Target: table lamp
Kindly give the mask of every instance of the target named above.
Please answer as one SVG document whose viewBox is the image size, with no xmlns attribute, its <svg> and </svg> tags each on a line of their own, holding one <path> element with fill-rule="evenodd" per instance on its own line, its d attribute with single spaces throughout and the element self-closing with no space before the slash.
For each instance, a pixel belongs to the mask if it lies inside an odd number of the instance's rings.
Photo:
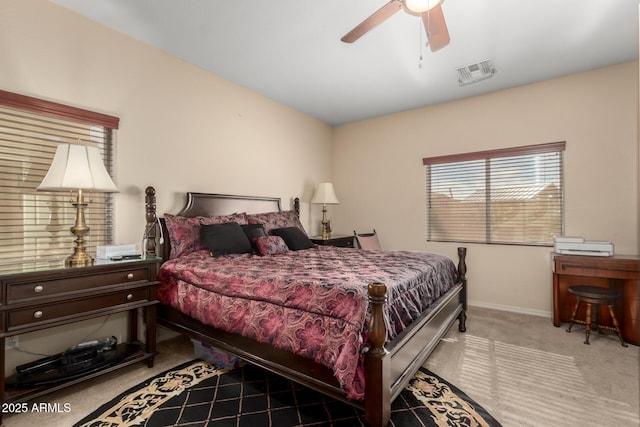
<svg viewBox="0 0 640 427">
<path fill-rule="evenodd" d="M 322 239 L 325 240 L 329 238 L 327 214 L 326 204 L 340 204 L 335 193 L 334 188 L 332 183 L 325 182 L 318 184 L 310 203 L 315 204 L 323 204 L 322 213 Z"/>
<path fill-rule="evenodd" d="M 83 191 L 110 192 L 118 192 L 117 187 L 109 175 L 105 167 L 99 151 L 97 147 L 83 144 L 79 140 L 77 144 L 60 143 L 57 148 L 51 165 L 41 184 L 37 187 L 37 191 L 70 191 L 77 192 L 75 201 L 71 202 L 76 210 L 75 224 L 69 230 L 76 236 L 74 253 L 65 260 L 65 265 L 69 267 L 78 267 L 94 264 L 94 259 L 86 252 L 86 243 L 84 237 L 89 231 L 89 227 L 86 225 L 84 212 L 88 205 L 84 198 Z"/>
</svg>

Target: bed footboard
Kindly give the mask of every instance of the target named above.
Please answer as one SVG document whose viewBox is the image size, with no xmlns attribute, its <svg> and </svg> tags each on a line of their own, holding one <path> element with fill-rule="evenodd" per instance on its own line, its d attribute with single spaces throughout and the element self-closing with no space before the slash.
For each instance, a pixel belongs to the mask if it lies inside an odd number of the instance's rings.
<svg viewBox="0 0 640 427">
<path fill-rule="evenodd" d="M 387 298 L 387 287 L 380 283 L 373 283 L 368 286 L 371 314 L 369 335 L 370 347 L 365 357 L 365 416 L 367 423 L 373 427 L 384 427 L 390 422 L 391 404 L 407 385 L 457 319 L 460 332 L 466 332 L 466 294 L 467 290 L 466 269 L 466 248 L 460 247 L 458 251 L 458 282 L 446 295 L 441 298 L 418 319 L 411 328 L 404 331 L 390 343 L 386 342 L 386 329 L 384 321 L 383 308 Z"/>
</svg>

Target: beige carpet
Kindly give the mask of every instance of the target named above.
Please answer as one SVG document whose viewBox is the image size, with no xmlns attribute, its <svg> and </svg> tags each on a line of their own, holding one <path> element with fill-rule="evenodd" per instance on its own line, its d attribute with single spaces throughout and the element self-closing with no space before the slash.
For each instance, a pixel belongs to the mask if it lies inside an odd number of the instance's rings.
<svg viewBox="0 0 640 427">
<path fill-rule="evenodd" d="M 623 348 L 614 334 L 592 334 L 591 345 L 584 345 L 584 327 L 575 327 L 571 333 L 564 332 L 567 325 L 557 328 L 547 318 L 472 307 L 469 313 L 466 333 L 462 334 L 453 328 L 428 361 L 426 367 L 460 387 L 502 423 L 506 427 L 597 427 L 640 426 L 640 382 L 639 377 L 640 347 L 632 345 Z"/>
</svg>

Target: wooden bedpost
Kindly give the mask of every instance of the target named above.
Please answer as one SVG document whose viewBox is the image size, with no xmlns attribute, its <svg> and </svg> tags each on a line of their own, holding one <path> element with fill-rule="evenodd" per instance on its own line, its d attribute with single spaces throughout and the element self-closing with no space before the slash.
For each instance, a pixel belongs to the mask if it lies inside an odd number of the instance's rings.
<svg viewBox="0 0 640 427">
<path fill-rule="evenodd" d="M 299 218 L 300 214 L 300 199 L 297 197 L 293 200 L 294 210 L 298 216 Z"/>
<path fill-rule="evenodd" d="M 156 196 L 155 198 L 156 191 L 154 187 L 148 186 L 145 190 L 145 199 L 146 223 L 143 243 L 145 247 L 143 249 L 145 256 L 150 257 L 155 257 L 157 245 L 156 241 L 157 225 L 158 227 L 156 212 Z"/>
<path fill-rule="evenodd" d="M 371 316 L 369 328 L 369 341 L 371 346 L 365 356 L 365 418 L 368 424 L 373 427 L 386 427 L 390 419 L 391 406 L 390 391 L 390 359 L 386 357 L 388 352 L 384 347 L 387 333 L 384 320 L 383 307 L 387 299 L 387 288 L 385 284 L 379 283 L 373 283 L 368 286 L 368 293 L 371 306 Z"/>
<path fill-rule="evenodd" d="M 458 328 L 460 332 L 466 332 L 466 325 L 467 293 L 467 283 L 466 274 L 467 270 L 466 261 L 466 257 L 467 247 L 457 247 L 458 255 L 458 281 L 462 283 L 463 287 L 461 294 L 462 310 L 458 317 L 459 323 Z"/>
</svg>

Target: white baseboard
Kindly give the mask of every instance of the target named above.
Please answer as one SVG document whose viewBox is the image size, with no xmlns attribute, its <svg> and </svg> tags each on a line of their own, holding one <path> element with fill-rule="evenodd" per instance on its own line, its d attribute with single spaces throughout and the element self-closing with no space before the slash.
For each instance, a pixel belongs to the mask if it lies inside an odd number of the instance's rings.
<svg viewBox="0 0 640 427">
<path fill-rule="evenodd" d="M 495 304 L 491 303 L 481 302 L 473 301 L 475 302 L 468 302 L 468 306 L 475 307 L 491 309 L 516 313 L 532 315 L 540 317 L 551 318 L 553 314 L 549 311 L 538 310 L 511 306 Z"/>
</svg>

